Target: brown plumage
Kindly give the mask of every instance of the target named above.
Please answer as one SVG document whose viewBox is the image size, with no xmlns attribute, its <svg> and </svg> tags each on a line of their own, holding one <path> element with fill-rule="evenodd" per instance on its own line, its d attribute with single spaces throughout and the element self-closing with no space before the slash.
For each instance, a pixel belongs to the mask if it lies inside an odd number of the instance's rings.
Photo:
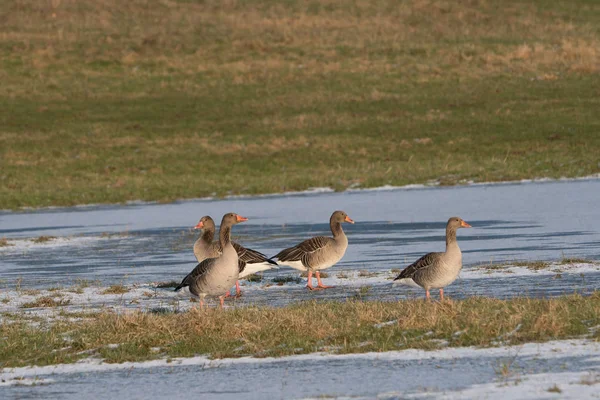
<svg viewBox="0 0 600 400">
<path fill-rule="evenodd" d="M 308 271 L 308 282 L 307 287 L 312 290 L 312 274 L 314 271 L 318 282 L 318 288 L 325 288 L 329 287 L 322 284 L 319 271 L 330 267 L 336 264 L 344 255 L 348 245 L 348 240 L 341 226 L 343 222 L 355 223 L 344 211 L 335 211 L 330 218 L 330 228 L 333 234 L 333 237 L 318 236 L 304 241 L 295 246 L 283 250 L 271 258 L 276 258 L 281 265 L 286 265 L 302 271 Z"/>
</svg>

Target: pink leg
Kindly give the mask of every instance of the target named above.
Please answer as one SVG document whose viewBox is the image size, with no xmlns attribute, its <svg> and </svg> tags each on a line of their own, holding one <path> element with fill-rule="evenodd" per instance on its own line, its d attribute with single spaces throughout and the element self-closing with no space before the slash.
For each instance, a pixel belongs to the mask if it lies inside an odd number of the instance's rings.
<svg viewBox="0 0 600 400">
<path fill-rule="evenodd" d="M 220 301 L 220 306 L 222 310 L 224 306 L 224 302 L 225 296 L 221 296 L 219 297 Z"/>
<path fill-rule="evenodd" d="M 440 297 L 440 301 L 443 302 L 444 300 L 444 292 L 443 288 L 441 288 L 439 289 Z"/>
<path fill-rule="evenodd" d="M 310 290 L 314 290 L 314 287 L 312 285 L 312 271 L 309 270 L 308 273 L 308 280 L 307 285 L 306 287 Z"/>
<path fill-rule="evenodd" d="M 430 300 L 430 294 L 429 290 L 426 290 L 426 300 L 430 301 L 428 300 Z"/>
<path fill-rule="evenodd" d="M 240 297 L 242 295 L 241 288 L 239 282 L 240 281 L 236 281 L 236 297 Z"/>
<path fill-rule="evenodd" d="M 323 285 L 323 284 L 320 277 L 320 273 L 318 270 L 315 275 L 316 275 L 318 283 L 318 287 L 324 289 L 329 288 L 333 288 L 333 286 L 331 286 Z"/>
<path fill-rule="evenodd" d="M 201 298 L 199 301 L 199 305 L 200 309 L 203 309 L 204 307 L 204 302 Z"/>
</svg>

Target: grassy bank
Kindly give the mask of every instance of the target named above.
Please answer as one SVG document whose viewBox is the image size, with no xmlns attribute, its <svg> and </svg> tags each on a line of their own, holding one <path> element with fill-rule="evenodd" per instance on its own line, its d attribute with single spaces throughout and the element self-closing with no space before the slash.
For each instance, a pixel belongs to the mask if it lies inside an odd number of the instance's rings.
<svg viewBox="0 0 600 400">
<path fill-rule="evenodd" d="M 157 358 L 208 355 L 214 358 L 249 356 L 264 357 L 327 351 L 334 353 L 354 353 L 395 350 L 410 348 L 433 349 L 445 346 L 490 346 L 580 337 L 600 339 L 600 292 L 588 297 L 573 295 L 551 299 L 521 299 L 502 300 L 478 298 L 442 303 L 430 303 L 419 300 L 392 303 L 352 301 L 348 302 L 307 302 L 282 308 L 253 308 L 191 310 L 182 314 L 137 312 L 120 314 L 111 313 L 63 315 L 85 319 L 33 324 L 24 321 L 22 316 L 14 315 L 0 326 L 0 367 L 70 363 L 89 356 L 101 357 L 108 362 L 138 361 Z"/>
<path fill-rule="evenodd" d="M 396 185 L 437 180 L 446 185 L 468 180 L 489 181 L 540 177 L 579 176 L 600 172 L 597 155 L 600 150 L 600 99 L 596 83 L 600 65 L 600 3 L 587 0 L 567 2 L 538 0 L 530 1 L 360 1 L 181 1 L 59 0 L 55 1 L 17 0 L 0 3 L 0 172 L 0 208 L 115 202 L 137 199 L 167 201 L 178 198 L 301 190 L 315 186 L 334 187 Z"/>
</svg>

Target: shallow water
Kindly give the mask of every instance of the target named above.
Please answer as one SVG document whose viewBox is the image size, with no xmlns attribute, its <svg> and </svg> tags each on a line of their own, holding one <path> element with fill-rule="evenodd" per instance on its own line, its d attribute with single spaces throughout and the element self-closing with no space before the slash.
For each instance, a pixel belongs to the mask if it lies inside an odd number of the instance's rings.
<svg viewBox="0 0 600 400">
<path fill-rule="evenodd" d="M 196 265 L 191 249 L 197 233 L 191 229 L 202 215 L 209 214 L 217 219 L 226 212 L 235 211 L 251 219 L 234 227 L 234 236 L 240 243 L 270 255 L 313 235 L 328 234 L 328 218 L 334 209 L 343 209 L 356 221 L 355 225 L 344 225 L 350 244 L 345 258 L 328 272 L 355 270 L 382 271 L 404 267 L 426 252 L 443 250 L 445 221 L 456 214 L 473 225 L 473 229 L 461 229 L 458 235 L 465 266 L 519 260 L 555 260 L 567 256 L 600 260 L 600 209 L 597 204 L 600 193 L 600 179 L 412 189 L 376 190 L 216 200 L 185 201 L 171 204 L 141 204 L 121 206 L 80 207 L 15 213 L 0 212 L 0 237 L 18 240 L 15 246 L 0 248 L 0 273 L 4 282 L 13 282 L 22 277 L 21 286 L 44 287 L 69 284 L 79 279 L 98 280 L 104 284 L 178 280 Z M 28 240 L 43 235 L 57 236 L 61 239 L 35 245 Z M 288 273 L 283 269 L 266 275 Z"/>
<path fill-rule="evenodd" d="M 286 399 L 319 398 L 390 399 L 413 398 L 487 398 L 491 399 L 514 398 L 501 395 L 503 391 L 516 386 L 519 398 L 553 398 L 547 390 L 558 383 L 565 391 L 560 398 L 587 398 L 595 390 L 581 382 L 600 368 L 598 344 L 589 343 L 584 346 L 576 342 L 556 342 L 539 345 L 530 344 L 523 349 L 516 347 L 489 349 L 451 349 L 428 353 L 414 351 L 334 357 L 313 356 L 303 357 L 288 357 L 277 360 L 246 362 L 202 363 L 197 365 L 138 367 L 88 372 L 75 366 L 69 373 L 43 374 L 39 378 L 52 379 L 51 384 L 32 387 L 8 387 L 3 390 L 7 398 L 35 399 L 126 398 L 130 399 L 169 398 L 184 395 L 204 399 Z"/>
</svg>

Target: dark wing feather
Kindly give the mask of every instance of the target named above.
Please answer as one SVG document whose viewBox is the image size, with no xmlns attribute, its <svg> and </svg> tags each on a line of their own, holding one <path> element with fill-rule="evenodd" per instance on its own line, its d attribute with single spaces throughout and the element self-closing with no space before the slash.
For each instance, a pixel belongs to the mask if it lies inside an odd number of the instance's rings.
<svg viewBox="0 0 600 400">
<path fill-rule="evenodd" d="M 416 261 L 412 264 L 405 268 L 394 280 L 404 279 L 405 278 L 412 278 L 416 272 L 420 271 L 429 267 L 433 265 L 434 261 L 436 260 L 440 253 L 429 253 L 423 256 Z"/>
<path fill-rule="evenodd" d="M 193 281 L 206 272 L 208 268 L 213 262 L 214 258 L 208 258 L 197 264 L 197 265 L 182 281 L 175 289 L 175 291 L 179 291 L 181 289 L 190 285 Z"/>
<path fill-rule="evenodd" d="M 301 261 L 306 267 L 307 256 L 327 246 L 333 239 L 328 237 L 321 236 L 308 239 L 293 247 L 283 250 L 272 258 L 276 258 L 281 261 Z"/>
<path fill-rule="evenodd" d="M 246 266 L 246 264 L 250 264 L 266 262 L 271 264 L 278 265 L 275 261 L 268 259 L 264 254 L 254 250 L 246 248 L 238 244 L 239 243 L 232 242 L 232 244 L 237 253 L 238 257 L 238 267 L 239 273 L 242 273 Z"/>
<path fill-rule="evenodd" d="M 265 254 L 252 249 L 246 248 L 236 243 L 231 242 L 238 255 L 238 258 L 246 263 L 252 264 L 253 263 L 260 263 L 265 262 L 277 265 L 275 261 L 268 259 Z"/>
<path fill-rule="evenodd" d="M 325 247 L 333 241 L 333 239 L 329 237 L 319 236 L 320 237 L 315 237 L 304 241 L 297 246 L 305 253 L 312 253 L 321 249 Z"/>
</svg>

